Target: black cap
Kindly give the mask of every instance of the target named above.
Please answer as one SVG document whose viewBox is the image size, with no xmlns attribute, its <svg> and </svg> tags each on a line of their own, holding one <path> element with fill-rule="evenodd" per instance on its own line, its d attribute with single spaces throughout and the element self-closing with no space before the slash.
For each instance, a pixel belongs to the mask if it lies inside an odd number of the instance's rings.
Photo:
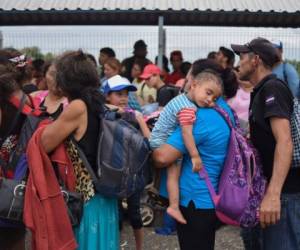
<svg viewBox="0 0 300 250">
<path fill-rule="evenodd" d="M 147 46 L 147 45 L 143 40 L 139 40 L 137 41 L 136 41 L 134 45 L 134 49 L 142 48 L 146 48 Z"/>
<path fill-rule="evenodd" d="M 262 38 L 257 38 L 250 41 L 250 42 L 243 45 L 241 45 L 231 44 L 231 47 L 235 53 L 239 55 L 241 53 L 248 53 L 252 52 L 258 55 L 266 65 L 272 66 L 280 60 L 275 49 L 273 45 L 269 40 Z"/>
<path fill-rule="evenodd" d="M 224 55 L 224 56 L 228 58 L 228 63 L 232 65 L 233 67 L 234 63 L 235 56 L 233 51 L 225 47 L 221 46 L 220 48 L 219 46 L 219 51 L 221 51 Z"/>
<path fill-rule="evenodd" d="M 220 48 L 219 46 L 219 50 L 223 52 L 223 54 L 231 60 L 234 58 L 234 54 L 233 51 L 225 47 L 221 46 Z"/>
</svg>

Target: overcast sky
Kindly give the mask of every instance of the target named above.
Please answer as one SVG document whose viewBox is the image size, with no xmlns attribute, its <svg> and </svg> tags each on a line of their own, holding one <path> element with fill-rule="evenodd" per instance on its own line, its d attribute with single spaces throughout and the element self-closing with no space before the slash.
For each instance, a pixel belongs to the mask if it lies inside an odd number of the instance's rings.
<svg viewBox="0 0 300 250">
<path fill-rule="evenodd" d="M 131 55 L 134 42 L 139 39 L 143 39 L 148 45 L 148 58 L 153 61 L 158 52 L 158 26 L 36 26 L 0 27 L 0 31 L 2 31 L 4 47 L 12 46 L 18 48 L 34 46 L 40 47 L 43 52 L 50 52 L 58 54 L 66 50 L 81 48 L 97 56 L 100 47 L 112 47 L 116 52 L 118 58 L 121 59 Z M 300 61 L 300 29 L 266 28 L 203 27 L 165 26 L 167 36 L 166 41 L 166 55 L 169 55 L 172 50 L 181 49 L 186 60 L 192 61 L 201 57 L 206 57 L 207 53 L 214 50 L 218 50 L 219 46 L 224 46 L 229 47 L 231 43 L 245 43 L 258 36 L 266 38 L 270 40 L 283 40 L 285 57 L 291 59 L 296 59 Z"/>
</svg>

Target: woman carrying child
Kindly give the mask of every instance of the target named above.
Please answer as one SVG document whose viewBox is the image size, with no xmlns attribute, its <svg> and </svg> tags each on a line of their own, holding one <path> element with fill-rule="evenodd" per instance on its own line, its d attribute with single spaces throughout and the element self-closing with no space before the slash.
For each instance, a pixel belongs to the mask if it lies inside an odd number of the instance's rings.
<svg viewBox="0 0 300 250">
<path fill-rule="evenodd" d="M 159 118 L 152 131 L 150 138 L 150 146 L 155 150 L 165 143 L 167 139 L 174 131 L 176 127 L 180 124 L 182 131 L 183 140 L 191 158 L 194 172 L 199 172 L 202 166 L 202 162 L 196 147 L 192 133 L 193 129 L 193 124 L 196 119 L 195 115 L 197 108 L 204 108 L 213 107 L 217 98 L 221 96 L 222 92 L 222 82 L 220 78 L 214 74 L 208 71 L 204 71 L 192 78 L 190 74 L 188 76 L 189 87 L 187 93 L 182 94 L 174 98 L 166 105 L 161 113 Z M 179 209 L 179 199 L 178 180 L 180 173 L 180 161 L 179 164 L 174 163 L 169 167 L 167 169 L 167 186 L 169 197 L 169 207 L 166 209 L 168 214 L 182 224 L 187 224 Z"/>
<path fill-rule="evenodd" d="M 154 150 L 153 157 L 158 167 L 165 167 L 170 166 L 183 155 L 183 157 L 179 179 L 179 206 L 180 211 L 187 224 L 177 222 L 177 232 L 181 250 L 187 250 L 195 249 L 210 250 L 214 249 L 215 233 L 218 223 L 211 197 L 205 182 L 195 170 L 195 164 L 193 160 L 193 155 L 189 150 L 189 145 L 184 140 L 184 129 L 177 123 L 174 132 L 167 138 L 166 143 Z M 196 118 L 193 124 L 193 132 L 192 134 L 198 155 L 210 178 L 215 189 L 217 189 L 219 180 L 227 153 L 230 131 L 226 122 L 220 114 L 211 107 L 202 105 L 205 107 L 197 108 Z M 216 63 L 210 60 L 197 60 L 193 65 L 187 80 L 191 90 L 193 85 L 197 84 L 197 77 L 203 78 L 207 74 L 214 74 L 217 80 L 220 76 L 223 81 L 235 81 L 236 79 L 231 72 L 224 73 Z M 215 103 L 226 111 L 232 119 L 233 117 L 232 112 L 221 96 Z M 202 87 L 213 86 L 212 83 L 204 84 L 206 81 L 202 80 Z M 197 100 L 202 100 L 201 89 L 197 93 L 201 98 Z M 215 81 L 215 87 L 222 89 L 219 84 Z M 222 92 L 216 92 L 215 98 Z M 211 91 L 204 91 L 206 96 Z M 176 181 L 173 187 L 178 184 Z"/>
</svg>

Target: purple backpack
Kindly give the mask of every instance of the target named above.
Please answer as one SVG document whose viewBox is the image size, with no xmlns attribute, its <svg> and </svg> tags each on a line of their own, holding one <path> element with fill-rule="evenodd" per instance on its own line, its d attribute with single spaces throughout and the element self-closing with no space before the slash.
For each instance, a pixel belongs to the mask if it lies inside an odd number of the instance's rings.
<svg viewBox="0 0 300 250">
<path fill-rule="evenodd" d="M 254 227 L 259 221 L 259 208 L 265 192 L 266 185 L 266 181 L 262 173 L 262 166 L 257 154 L 256 150 L 247 140 L 242 134 L 237 117 L 233 111 L 236 127 L 233 126 L 228 114 L 224 110 L 219 107 L 213 108 L 225 119 L 231 130 L 227 156 L 225 161 L 218 188 L 218 195 L 215 191 L 204 167 L 200 172 L 200 177 L 204 178 L 215 206 L 216 214 L 221 221 L 227 224 L 244 227 Z"/>
</svg>

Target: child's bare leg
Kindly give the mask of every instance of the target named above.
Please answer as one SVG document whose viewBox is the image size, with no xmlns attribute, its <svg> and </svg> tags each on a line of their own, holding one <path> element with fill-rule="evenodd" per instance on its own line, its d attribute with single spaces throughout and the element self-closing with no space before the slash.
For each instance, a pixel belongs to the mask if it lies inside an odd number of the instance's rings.
<svg viewBox="0 0 300 250">
<path fill-rule="evenodd" d="M 182 214 L 179 208 L 179 186 L 178 184 L 180 172 L 181 167 L 179 166 L 174 163 L 169 167 L 167 169 L 167 187 L 169 198 L 169 205 L 167 209 L 167 213 L 177 221 L 180 223 L 185 224 L 187 223 Z"/>
<path fill-rule="evenodd" d="M 143 246 L 144 237 L 144 233 L 142 228 L 138 229 L 135 229 L 133 230 L 136 244 L 136 250 L 142 250 Z"/>
</svg>

